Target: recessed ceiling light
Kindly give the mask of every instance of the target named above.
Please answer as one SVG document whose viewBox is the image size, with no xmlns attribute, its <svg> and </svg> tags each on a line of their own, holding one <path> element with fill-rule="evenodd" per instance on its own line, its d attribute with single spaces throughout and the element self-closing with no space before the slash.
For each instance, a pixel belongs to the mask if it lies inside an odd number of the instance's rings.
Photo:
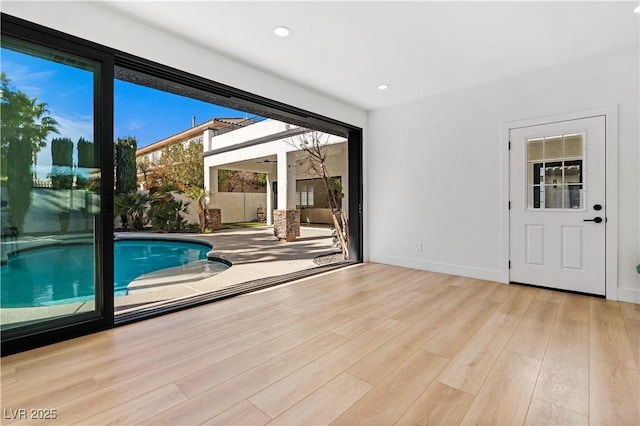
<svg viewBox="0 0 640 426">
<path fill-rule="evenodd" d="M 376 87 L 380 90 L 385 90 L 389 88 L 389 85 L 387 84 L 381 84 Z"/>
<path fill-rule="evenodd" d="M 640 6 L 637 6 L 634 10 L 635 13 L 640 13 Z"/>
<path fill-rule="evenodd" d="M 274 28 L 274 32 L 277 36 L 282 37 L 287 37 L 290 33 L 290 29 L 286 27 L 282 26 L 281 26 Z"/>
</svg>

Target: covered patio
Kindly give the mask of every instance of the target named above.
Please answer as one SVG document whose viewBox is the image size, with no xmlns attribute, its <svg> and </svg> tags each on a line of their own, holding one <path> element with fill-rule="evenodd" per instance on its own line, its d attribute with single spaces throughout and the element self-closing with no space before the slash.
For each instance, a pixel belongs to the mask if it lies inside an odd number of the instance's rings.
<svg viewBox="0 0 640 426">
<path fill-rule="evenodd" d="M 297 144 L 301 135 L 307 134 L 309 130 L 275 120 L 265 120 L 218 136 L 212 131 L 205 132 L 203 139 L 205 178 L 205 187 L 211 194 L 208 204 L 208 209 L 220 209 L 221 223 L 232 222 L 241 217 L 244 221 L 258 220 L 257 208 L 264 208 L 266 225 L 275 225 L 278 236 L 279 222 L 286 221 L 282 226 L 289 228 L 300 223 L 311 223 L 331 224 L 330 212 L 325 201 L 327 196 L 325 190 L 313 182 L 317 177 L 305 164 L 306 153 Z M 219 170 L 230 170 L 266 174 L 266 194 L 262 195 L 257 194 L 243 195 L 239 193 L 226 192 L 219 188 Z M 324 149 L 327 155 L 327 168 L 333 177 L 340 178 L 343 189 L 348 187 L 347 145 L 345 138 L 324 133 L 325 138 Z M 348 194 L 345 192 L 342 202 L 344 206 L 348 205 Z M 284 218 L 283 220 L 274 220 L 274 216 Z"/>
</svg>

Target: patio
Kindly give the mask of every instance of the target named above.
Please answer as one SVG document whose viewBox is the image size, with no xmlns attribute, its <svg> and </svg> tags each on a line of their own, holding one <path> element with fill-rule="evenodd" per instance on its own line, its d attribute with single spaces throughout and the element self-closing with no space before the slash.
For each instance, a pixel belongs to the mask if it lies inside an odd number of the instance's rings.
<svg viewBox="0 0 640 426">
<path fill-rule="evenodd" d="M 176 283 L 168 283 L 155 287 L 136 286 L 136 281 L 131 285 L 129 295 L 116 297 L 115 304 L 117 314 L 134 311 L 142 305 L 148 306 L 160 302 L 188 297 L 226 288 L 254 280 L 299 272 L 317 266 L 314 262 L 314 258 L 338 251 L 332 244 L 331 230 L 326 227 L 301 226 L 301 236 L 293 242 L 280 242 L 274 237 L 272 226 L 246 228 L 224 229 L 211 234 L 197 234 L 183 233 L 161 234 L 163 238 L 188 238 L 202 240 L 213 244 L 213 252 L 215 256 L 232 263 L 231 267 L 225 271 L 211 277 L 201 278 L 194 276 L 193 280 Z M 147 233 L 125 233 L 129 236 L 150 235 Z"/>
</svg>

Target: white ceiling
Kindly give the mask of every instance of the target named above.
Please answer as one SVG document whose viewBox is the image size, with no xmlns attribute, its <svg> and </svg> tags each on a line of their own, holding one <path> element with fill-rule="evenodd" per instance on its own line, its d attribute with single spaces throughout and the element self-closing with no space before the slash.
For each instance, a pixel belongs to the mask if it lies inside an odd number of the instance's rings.
<svg viewBox="0 0 640 426">
<path fill-rule="evenodd" d="M 366 110 L 372 110 L 515 75 L 638 44 L 640 15 L 632 12 L 638 1 L 578 2 L 446 2 L 442 1 L 384 2 L 343 1 L 321 2 L 116 1 L 106 2 L 105 6 L 182 38 Z M 281 25 L 289 27 L 292 34 L 286 38 L 275 37 L 273 28 Z M 376 88 L 381 83 L 389 84 L 389 90 L 381 91 Z"/>
</svg>

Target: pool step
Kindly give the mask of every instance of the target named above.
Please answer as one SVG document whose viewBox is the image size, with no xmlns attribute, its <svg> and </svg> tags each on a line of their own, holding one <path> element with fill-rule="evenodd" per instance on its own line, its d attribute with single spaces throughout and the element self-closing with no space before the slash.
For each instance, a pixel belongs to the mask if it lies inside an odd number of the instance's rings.
<svg viewBox="0 0 640 426">
<path fill-rule="evenodd" d="M 214 262 L 207 260 L 200 260 L 181 266 L 163 269 L 142 275 L 130 283 L 127 287 L 127 294 L 134 294 L 146 291 L 151 291 L 156 290 L 160 287 L 196 281 L 216 275 L 228 269 L 229 266 L 220 262 Z"/>
</svg>

